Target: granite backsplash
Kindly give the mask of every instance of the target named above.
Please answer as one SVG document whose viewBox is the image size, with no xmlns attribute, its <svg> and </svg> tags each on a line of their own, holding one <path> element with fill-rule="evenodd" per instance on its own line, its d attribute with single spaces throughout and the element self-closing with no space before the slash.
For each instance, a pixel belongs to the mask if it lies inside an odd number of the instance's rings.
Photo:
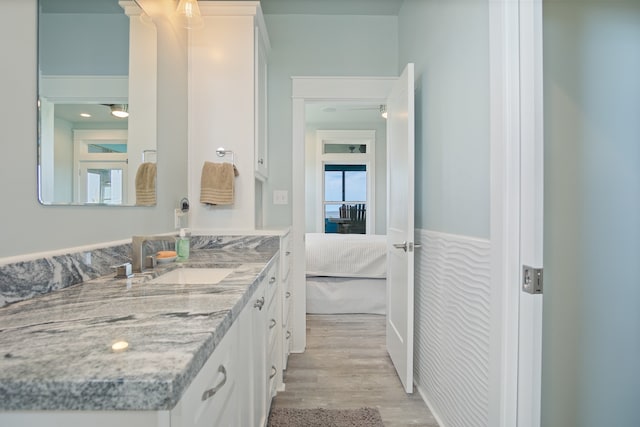
<svg viewBox="0 0 640 427">
<path fill-rule="evenodd" d="M 119 244 L 110 246 L 27 260 L 3 264 L 0 259 L 0 307 L 16 302 L 110 274 L 115 273 L 115 266 L 131 261 L 131 244 Z M 191 237 L 191 249 L 217 249 L 222 250 L 247 249 L 253 249 L 259 252 L 272 250 L 279 246 L 279 238 L 275 236 L 219 236 L 204 235 Z M 145 253 L 153 253 L 159 250 L 174 250 L 174 243 L 170 241 L 151 241 L 145 243 Z"/>
</svg>

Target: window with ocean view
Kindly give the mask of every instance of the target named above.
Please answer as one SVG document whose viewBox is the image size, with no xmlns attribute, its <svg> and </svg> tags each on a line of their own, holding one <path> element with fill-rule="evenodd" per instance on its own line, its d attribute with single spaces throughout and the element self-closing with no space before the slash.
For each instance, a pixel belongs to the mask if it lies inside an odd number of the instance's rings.
<svg viewBox="0 0 640 427">
<path fill-rule="evenodd" d="M 364 223 L 367 201 L 367 170 L 365 164 L 324 164 L 324 205 L 325 233 L 354 233 L 363 234 L 367 231 Z"/>
</svg>

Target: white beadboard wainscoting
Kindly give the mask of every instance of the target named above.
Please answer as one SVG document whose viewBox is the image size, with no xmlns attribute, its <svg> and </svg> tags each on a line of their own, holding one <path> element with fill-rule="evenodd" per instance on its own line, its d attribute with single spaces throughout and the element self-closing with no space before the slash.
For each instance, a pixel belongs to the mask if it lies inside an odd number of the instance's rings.
<svg viewBox="0 0 640 427">
<path fill-rule="evenodd" d="M 417 388 L 442 427 L 475 427 L 488 426 L 489 414 L 490 297 L 490 244 L 488 240 L 417 229 L 415 238 L 423 247 L 416 252 L 414 376 Z"/>
</svg>

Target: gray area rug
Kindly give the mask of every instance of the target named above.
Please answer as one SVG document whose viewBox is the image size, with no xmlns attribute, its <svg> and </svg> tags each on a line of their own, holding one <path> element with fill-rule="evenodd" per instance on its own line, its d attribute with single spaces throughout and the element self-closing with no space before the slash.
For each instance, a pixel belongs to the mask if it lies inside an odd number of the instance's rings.
<svg viewBox="0 0 640 427">
<path fill-rule="evenodd" d="M 276 408 L 272 408 L 269 418 L 268 427 L 384 427 L 379 411 L 375 408 L 370 408 L 337 410 L 327 409 L 320 408 L 312 409 Z"/>
</svg>

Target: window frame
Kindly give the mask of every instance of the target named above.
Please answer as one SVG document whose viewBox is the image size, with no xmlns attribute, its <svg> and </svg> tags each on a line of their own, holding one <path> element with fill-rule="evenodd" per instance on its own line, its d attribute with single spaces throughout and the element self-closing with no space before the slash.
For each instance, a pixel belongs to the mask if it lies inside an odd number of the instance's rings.
<svg viewBox="0 0 640 427">
<path fill-rule="evenodd" d="M 316 212 L 319 212 L 317 227 L 318 232 L 325 233 L 325 205 L 338 203 L 334 201 L 328 202 L 324 200 L 325 194 L 324 173 L 325 165 L 365 165 L 367 178 L 366 202 L 366 234 L 375 234 L 375 178 L 376 174 L 375 167 L 375 130 L 317 130 L 316 134 L 317 158 L 317 171 Z M 355 152 L 351 153 L 324 153 L 324 144 L 366 145 L 366 153 Z"/>
</svg>

